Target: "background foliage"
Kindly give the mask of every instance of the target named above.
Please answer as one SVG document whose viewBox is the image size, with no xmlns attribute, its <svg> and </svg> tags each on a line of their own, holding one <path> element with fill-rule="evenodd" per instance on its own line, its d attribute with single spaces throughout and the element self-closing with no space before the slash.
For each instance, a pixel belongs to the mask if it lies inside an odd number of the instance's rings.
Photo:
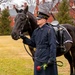
<svg viewBox="0 0 75 75">
<path fill-rule="evenodd" d="M 69 11 L 69 4 L 67 0 L 61 0 L 63 1 L 59 4 L 58 9 L 59 12 L 56 14 L 56 18 L 59 22 L 60 24 L 64 24 L 68 23 L 73 25 L 73 20 L 71 19 L 74 19 L 70 16 Z"/>
<path fill-rule="evenodd" d="M 7 9 L 4 9 L 0 14 L 0 35 L 5 35 L 10 34 L 11 30 L 10 23 L 11 22 L 9 18 L 10 14 L 9 16 L 9 13 Z"/>
</svg>

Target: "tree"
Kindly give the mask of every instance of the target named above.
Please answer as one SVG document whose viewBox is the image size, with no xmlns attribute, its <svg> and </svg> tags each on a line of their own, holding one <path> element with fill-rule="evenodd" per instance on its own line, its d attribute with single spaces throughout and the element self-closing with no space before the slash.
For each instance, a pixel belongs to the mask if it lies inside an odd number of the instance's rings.
<svg viewBox="0 0 75 75">
<path fill-rule="evenodd" d="M 0 34 L 3 35 L 10 34 L 11 28 L 10 27 L 10 23 L 11 21 L 9 19 L 9 13 L 7 9 L 4 9 L 1 14 L 0 21 Z"/>
<path fill-rule="evenodd" d="M 68 24 L 73 24 L 72 19 L 72 18 L 69 13 L 69 4 L 67 0 L 61 0 L 63 1 L 59 4 L 58 9 L 58 13 L 56 14 L 56 18 L 59 22 L 61 24 L 70 23 Z"/>
</svg>

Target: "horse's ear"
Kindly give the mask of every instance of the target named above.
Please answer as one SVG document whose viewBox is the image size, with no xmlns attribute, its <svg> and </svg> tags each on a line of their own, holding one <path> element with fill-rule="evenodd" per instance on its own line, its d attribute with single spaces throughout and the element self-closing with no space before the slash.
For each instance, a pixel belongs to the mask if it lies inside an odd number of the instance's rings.
<svg viewBox="0 0 75 75">
<path fill-rule="evenodd" d="M 15 9 L 17 13 L 19 13 L 23 12 L 23 9 L 18 10 L 18 8 L 14 7 L 14 9 Z"/>
<path fill-rule="evenodd" d="M 28 11 L 28 5 L 27 5 L 24 10 L 25 15 Z"/>
<path fill-rule="evenodd" d="M 19 10 L 14 6 L 14 8 L 18 14 Z"/>
<path fill-rule="evenodd" d="M 23 12 L 23 9 L 18 10 L 17 8 L 15 9 L 17 13 L 19 13 Z"/>
</svg>

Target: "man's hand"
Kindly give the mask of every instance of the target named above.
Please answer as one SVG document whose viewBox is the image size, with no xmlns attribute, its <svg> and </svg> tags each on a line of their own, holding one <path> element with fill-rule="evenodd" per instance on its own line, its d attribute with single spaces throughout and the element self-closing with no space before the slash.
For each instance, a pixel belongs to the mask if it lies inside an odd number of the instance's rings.
<svg viewBox="0 0 75 75">
<path fill-rule="evenodd" d="M 47 66 L 48 65 L 53 65 L 54 63 L 54 61 L 48 60 Z"/>
</svg>

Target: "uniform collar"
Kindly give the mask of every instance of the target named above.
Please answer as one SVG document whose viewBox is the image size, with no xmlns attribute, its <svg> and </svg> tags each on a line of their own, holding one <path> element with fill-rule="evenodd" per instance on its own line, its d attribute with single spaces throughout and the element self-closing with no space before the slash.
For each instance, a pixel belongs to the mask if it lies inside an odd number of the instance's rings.
<svg viewBox="0 0 75 75">
<path fill-rule="evenodd" d="M 46 24 L 46 22 L 42 27 L 38 27 L 40 28 L 44 28 Z"/>
<path fill-rule="evenodd" d="M 39 29 L 43 30 L 44 28 L 47 24 L 45 24 L 41 27 L 36 28 Z"/>
<path fill-rule="evenodd" d="M 43 30 L 43 27 L 39 27 L 36 29 L 40 30 L 38 29 Z"/>
</svg>

